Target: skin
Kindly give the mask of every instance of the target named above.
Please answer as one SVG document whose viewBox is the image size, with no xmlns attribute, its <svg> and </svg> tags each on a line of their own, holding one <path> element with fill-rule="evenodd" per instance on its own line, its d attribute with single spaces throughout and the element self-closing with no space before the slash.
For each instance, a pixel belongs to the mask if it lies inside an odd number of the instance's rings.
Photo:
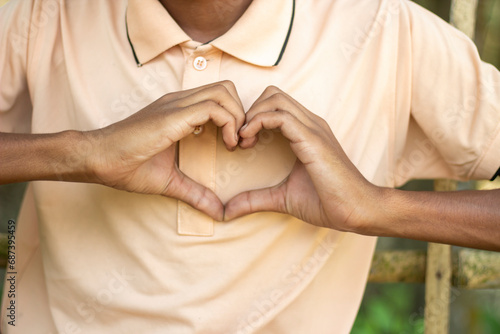
<svg viewBox="0 0 500 334">
<path fill-rule="evenodd" d="M 229 220 L 259 211 L 273 211 L 289 214 L 313 225 L 361 234 L 410 238 L 500 251 L 500 190 L 443 193 L 429 192 L 409 192 L 375 186 L 366 180 L 349 160 L 326 122 L 276 87 L 268 87 L 245 114 L 235 88 L 231 82 L 221 82 L 189 90 L 168 94 L 126 119 L 105 128 L 86 132 L 71 131 L 42 135 L 0 133 L 0 154 L 2 161 L 0 172 L 0 183 L 19 182 L 37 180 L 55 180 L 96 183 L 132 192 L 161 195 L 180 199 L 217 220 Z M 241 193 L 228 201 L 225 207 L 213 192 L 190 179 L 179 171 L 175 159 L 177 142 L 193 132 L 195 127 L 211 121 L 222 129 L 223 140 L 228 150 L 233 151 L 238 145 L 245 150 L 257 144 L 259 131 L 263 129 L 280 129 L 298 158 L 290 175 L 278 186 Z M 182 28 L 194 39 L 203 42 L 210 41 L 227 31 L 248 7 L 250 0 L 233 1 L 165 0 L 161 1 Z M 74 154 L 71 148 L 82 143 L 90 145 L 92 154 L 79 156 L 70 163 L 62 163 Z M 30 157 L 28 163 L 18 157 Z"/>
<path fill-rule="evenodd" d="M 271 211 L 289 214 L 314 225 L 343 231 L 369 235 L 400 237 L 500 251 L 500 190 L 448 192 L 411 192 L 375 186 L 366 180 L 349 160 L 326 122 L 305 108 L 277 87 L 268 87 L 246 114 L 246 123 L 239 133 L 241 138 L 240 144 L 241 148 L 251 148 L 257 143 L 259 131 L 263 129 L 280 129 L 283 135 L 290 140 L 290 146 L 298 159 L 291 173 L 285 181 L 274 187 L 244 192 L 229 200 L 225 206 L 225 219 L 229 220 L 258 211 Z"/>
<path fill-rule="evenodd" d="M 209 1 L 203 0 L 159 0 L 182 29 L 194 40 L 204 43 L 208 42 L 226 33 L 243 14 L 253 0 L 213 0 Z"/>
<path fill-rule="evenodd" d="M 87 132 L 69 131 L 53 134 L 41 135 L 0 133 L 0 154 L 3 158 L 0 173 L 0 183 L 22 182 L 36 180 L 55 180 L 94 183 L 132 192 L 161 195 L 180 199 L 217 220 L 223 220 L 223 205 L 217 196 L 210 190 L 195 182 L 180 171 L 176 163 L 176 142 L 192 133 L 196 126 L 206 124 L 209 120 L 222 129 L 223 139 L 228 150 L 235 150 L 239 140 L 237 132 L 244 122 L 244 113 L 234 85 L 229 82 L 220 82 L 189 90 L 167 94 L 135 114 L 124 120 L 102 129 Z M 71 157 L 74 147 L 89 147 L 87 156 L 78 156 L 69 163 L 67 157 Z M 18 157 L 30 157 L 28 163 Z"/>
</svg>

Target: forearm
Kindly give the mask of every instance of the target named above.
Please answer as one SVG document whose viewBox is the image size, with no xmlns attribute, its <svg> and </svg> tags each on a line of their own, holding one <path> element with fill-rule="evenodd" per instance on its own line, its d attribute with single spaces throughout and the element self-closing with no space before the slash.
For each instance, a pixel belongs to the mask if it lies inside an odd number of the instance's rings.
<svg viewBox="0 0 500 334">
<path fill-rule="evenodd" d="M 364 226 L 363 234 L 398 237 L 421 240 L 500 251 L 500 190 L 478 191 L 432 192 L 414 192 L 391 189 L 386 189 L 377 214 L 373 215 L 375 221 Z"/>
<path fill-rule="evenodd" d="M 22 134 L 0 133 L 0 184 L 38 180 L 59 180 L 81 182 L 93 182 L 88 169 L 88 158 L 92 152 L 90 143 L 83 133 L 75 131 L 65 131 L 60 133 L 48 134 Z"/>
</svg>

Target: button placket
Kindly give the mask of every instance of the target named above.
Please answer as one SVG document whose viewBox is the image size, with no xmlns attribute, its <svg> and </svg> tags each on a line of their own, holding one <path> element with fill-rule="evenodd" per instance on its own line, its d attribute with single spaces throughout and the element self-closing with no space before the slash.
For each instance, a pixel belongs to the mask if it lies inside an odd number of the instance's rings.
<svg viewBox="0 0 500 334">
<path fill-rule="evenodd" d="M 179 142 L 179 167 L 182 172 L 200 184 L 212 190 L 215 190 L 215 162 L 217 142 L 217 128 L 213 123 L 209 123 L 195 128 L 192 135 L 190 135 Z M 183 77 L 183 89 L 189 89 L 211 83 L 219 80 L 219 70 L 222 53 L 209 45 L 204 45 L 197 48 L 184 48 L 183 50 L 186 61 Z M 214 232 L 214 220 L 185 203 L 179 200 L 178 205 L 177 224 L 178 234 L 182 235 L 197 236 L 212 236 Z"/>
</svg>

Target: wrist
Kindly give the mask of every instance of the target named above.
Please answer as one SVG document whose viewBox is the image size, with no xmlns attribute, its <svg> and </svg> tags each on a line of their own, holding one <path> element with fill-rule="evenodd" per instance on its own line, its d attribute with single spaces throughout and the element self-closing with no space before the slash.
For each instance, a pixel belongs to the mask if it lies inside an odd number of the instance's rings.
<svg viewBox="0 0 500 334">
<path fill-rule="evenodd" d="M 416 197 L 421 192 L 412 192 L 389 188 L 381 188 L 380 196 L 378 202 L 378 208 L 373 214 L 370 228 L 366 231 L 368 235 L 391 237 L 408 238 L 412 238 L 411 233 L 412 225 L 420 221 L 425 212 L 422 211 L 422 207 L 415 204 L 420 201 Z"/>
<path fill-rule="evenodd" d="M 398 190 L 390 188 L 380 187 L 371 184 L 370 187 L 364 194 L 365 198 L 361 217 L 354 227 L 352 232 L 364 235 L 377 236 L 386 236 L 390 235 L 390 228 L 395 220 L 394 218 L 397 214 Z"/>
<path fill-rule="evenodd" d="M 53 157 L 55 179 L 62 181 L 93 183 L 97 181 L 92 169 L 92 161 L 94 150 L 94 142 L 88 131 L 84 132 L 73 130 L 67 130 L 58 134 L 59 137 L 57 141 L 60 143 L 57 155 Z"/>
<path fill-rule="evenodd" d="M 101 173 L 103 175 L 103 158 L 106 150 L 102 146 L 103 133 L 101 129 L 78 133 L 80 136 L 77 146 L 78 145 L 80 149 L 80 158 L 83 166 L 82 172 L 86 182 L 99 184 L 103 184 Z"/>
</svg>

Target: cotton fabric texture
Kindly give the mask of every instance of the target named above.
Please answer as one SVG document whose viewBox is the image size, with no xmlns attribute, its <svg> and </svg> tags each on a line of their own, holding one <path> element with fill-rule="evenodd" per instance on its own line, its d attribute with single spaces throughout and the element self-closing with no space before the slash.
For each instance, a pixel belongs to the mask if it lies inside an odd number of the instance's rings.
<svg viewBox="0 0 500 334">
<path fill-rule="evenodd" d="M 269 84 L 277 86 L 327 121 L 350 159 L 367 179 L 379 186 L 395 187 L 412 178 L 490 179 L 500 165 L 500 73 L 492 66 L 481 62 L 473 43 L 460 32 L 408 0 L 254 1 L 241 18 L 226 34 L 204 45 L 190 39 L 156 0 L 71 1 L 57 0 L 12 0 L 0 10 L 0 132 L 52 133 L 69 129 L 88 130 L 101 128 L 123 119 L 168 93 L 222 80 L 234 82 L 246 111 Z M 216 222 L 185 204 L 169 198 L 128 193 L 98 185 L 61 182 L 31 182 L 17 226 L 17 326 L 6 325 L 6 295 L 2 309 L 2 333 L 349 333 L 362 297 L 376 238 L 318 228 L 281 213 L 257 213 L 228 222 Z M 296 159 L 280 132 L 264 131 L 256 148 L 227 152 L 217 129 L 208 123 L 201 134 L 188 136 L 179 143 L 179 165 L 186 174 L 214 190 L 224 202 L 241 191 L 274 185 L 286 178 Z M 89 143 L 82 142 L 60 164 L 72 164 L 93 152 Z M 195 68 L 197 56 L 206 61 L 204 70 Z"/>
</svg>

